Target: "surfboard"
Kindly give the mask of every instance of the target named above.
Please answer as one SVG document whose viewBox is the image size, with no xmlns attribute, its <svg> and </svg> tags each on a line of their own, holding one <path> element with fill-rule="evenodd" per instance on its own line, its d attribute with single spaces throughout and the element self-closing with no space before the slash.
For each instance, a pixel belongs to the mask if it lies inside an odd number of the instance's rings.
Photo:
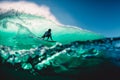
<svg viewBox="0 0 120 80">
<path fill-rule="evenodd" d="M 58 41 L 49 40 L 45 40 L 39 37 L 37 37 L 38 39 L 46 42 L 53 42 L 54 43 Z"/>
<path fill-rule="evenodd" d="M 44 40 L 44 41 L 51 42 L 58 42 L 56 41 L 48 40 Z"/>
</svg>

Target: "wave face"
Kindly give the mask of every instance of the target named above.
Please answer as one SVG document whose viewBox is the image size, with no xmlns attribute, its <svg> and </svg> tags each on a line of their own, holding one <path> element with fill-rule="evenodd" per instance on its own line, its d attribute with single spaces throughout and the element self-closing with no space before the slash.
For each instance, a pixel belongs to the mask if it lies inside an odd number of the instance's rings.
<svg viewBox="0 0 120 80">
<path fill-rule="evenodd" d="M 14 66 L 15 70 L 19 70 L 26 71 L 26 70 L 33 74 L 32 76 L 44 73 L 45 72 L 51 71 L 50 73 L 54 72 L 57 73 L 61 73 L 72 74 L 81 73 L 85 71 L 90 72 L 88 71 L 93 71 L 97 68 L 102 65 L 106 65 L 106 63 L 109 63 L 115 65 L 119 67 L 120 65 L 120 60 L 119 62 L 120 57 L 119 52 L 120 54 L 120 38 L 106 38 L 98 34 L 89 31 L 74 27 L 70 26 L 67 26 L 55 23 L 55 22 L 45 18 L 45 17 L 29 14 L 24 13 L 15 11 L 16 10 L 10 10 L 0 14 L 0 61 L 2 61 L 1 65 L 3 65 L 7 66 L 6 64 L 8 63 Z M 38 37 L 42 36 L 45 31 L 50 28 L 52 29 L 52 33 L 53 39 L 58 42 L 53 43 L 41 40 L 36 37 Z"/>
<path fill-rule="evenodd" d="M 25 14 L 27 13 L 20 12 L 13 10 L 9 10 L 0 14 L 0 37 L 1 39 L 0 44 L 3 45 L 10 46 L 17 49 L 29 49 L 33 47 L 33 46 L 36 47 L 40 44 L 43 44 L 47 46 L 52 46 L 55 44 L 47 43 L 46 42 L 36 39 L 37 36 L 40 37 L 44 34 L 44 32 L 50 28 L 52 29 L 52 35 L 54 40 L 60 43 L 65 44 L 72 43 L 70 42 L 76 41 L 80 41 L 93 40 L 103 38 L 103 36 L 97 34 L 89 31 L 78 28 L 73 27 L 71 26 L 67 26 L 55 23 L 54 21 L 49 20 L 44 17 L 30 14 Z"/>
</svg>

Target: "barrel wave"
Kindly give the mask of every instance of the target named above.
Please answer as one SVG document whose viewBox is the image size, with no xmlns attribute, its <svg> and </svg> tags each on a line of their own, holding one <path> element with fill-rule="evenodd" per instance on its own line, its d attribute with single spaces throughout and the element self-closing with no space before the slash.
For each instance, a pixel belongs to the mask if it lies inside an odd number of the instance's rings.
<svg viewBox="0 0 120 80">
<path fill-rule="evenodd" d="M 31 14 L 21 13 L 14 10 L 10 10 L 8 11 L 0 14 L 0 30 L 1 44 L 5 45 L 19 48 L 19 47 L 24 49 L 25 47 L 26 49 L 28 45 L 29 47 L 29 48 L 33 46 L 38 46 L 40 44 L 45 44 L 39 40 L 35 38 L 40 37 L 41 37 L 47 29 L 51 28 L 52 30 L 52 35 L 54 40 L 63 44 L 67 44 L 72 42 L 75 41 L 80 41 L 93 40 L 103 38 L 103 36 L 97 34 L 92 32 L 75 27 L 69 26 L 58 24 L 52 21 L 45 18 L 45 17 L 33 15 Z M 50 46 L 54 44 L 47 43 L 44 45 Z"/>
<path fill-rule="evenodd" d="M 85 75 L 81 77 L 84 78 L 88 73 L 92 73 L 96 71 L 101 71 L 101 68 L 108 66 L 114 66 L 114 65 L 118 67 L 120 66 L 120 60 L 119 62 L 120 57 L 119 52 L 120 54 L 120 39 L 119 37 L 115 38 L 107 38 L 102 35 L 86 30 L 76 27 L 59 24 L 42 16 L 35 15 L 17 11 L 12 9 L 7 11 L 3 12 L 0 13 L 0 61 L 1 61 L 0 65 L 4 66 L 8 66 L 9 64 L 9 68 L 3 67 L 3 69 L 12 70 L 16 70 L 14 71 L 19 73 L 23 72 L 23 74 L 26 74 L 26 70 L 30 76 L 31 75 L 33 80 L 37 80 L 43 78 L 43 80 L 47 80 L 52 79 L 50 80 L 55 80 L 53 76 L 49 76 L 52 74 L 57 75 L 55 74 L 62 76 L 63 78 L 63 73 L 69 75 L 66 79 L 71 80 L 77 80 L 78 78 L 78 74 Z M 53 40 L 58 41 L 56 42 L 48 42 L 37 38 L 42 36 L 46 30 L 50 29 L 51 27 L 52 31 Z M 30 80 L 30 78 L 26 76 L 26 80 Z M 72 76 L 77 78 L 71 79 L 70 76 Z M 48 79 L 43 75 L 46 75 L 50 78 Z M 22 76 L 21 80 L 25 79 Z M 56 79 L 59 80 L 59 77 Z M 16 73 L 15 76 L 17 75 Z"/>
</svg>

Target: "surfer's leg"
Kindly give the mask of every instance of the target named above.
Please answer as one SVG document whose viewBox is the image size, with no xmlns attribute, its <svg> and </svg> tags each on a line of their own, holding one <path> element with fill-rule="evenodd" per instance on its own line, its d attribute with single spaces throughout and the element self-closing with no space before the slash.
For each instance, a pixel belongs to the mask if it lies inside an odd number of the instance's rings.
<svg viewBox="0 0 120 80">
<path fill-rule="evenodd" d="M 50 38 L 52 40 L 53 40 L 51 35 Z"/>
<path fill-rule="evenodd" d="M 49 37 L 49 35 L 47 38 L 48 41 Z"/>
</svg>

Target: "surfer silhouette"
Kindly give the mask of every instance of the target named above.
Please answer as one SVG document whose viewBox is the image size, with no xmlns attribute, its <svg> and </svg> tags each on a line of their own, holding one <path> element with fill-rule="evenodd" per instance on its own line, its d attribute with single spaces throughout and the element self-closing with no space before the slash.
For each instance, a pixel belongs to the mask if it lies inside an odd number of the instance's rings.
<svg viewBox="0 0 120 80">
<path fill-rule="evenodd" d="M 47 30 L 41 38 L 43 38 L 43 39 L 47 37 L 47 41 L 49 38 L 53 41 L 51 34 L 51 29 L 48 29 L 48 32 Z"/>
</svg>

